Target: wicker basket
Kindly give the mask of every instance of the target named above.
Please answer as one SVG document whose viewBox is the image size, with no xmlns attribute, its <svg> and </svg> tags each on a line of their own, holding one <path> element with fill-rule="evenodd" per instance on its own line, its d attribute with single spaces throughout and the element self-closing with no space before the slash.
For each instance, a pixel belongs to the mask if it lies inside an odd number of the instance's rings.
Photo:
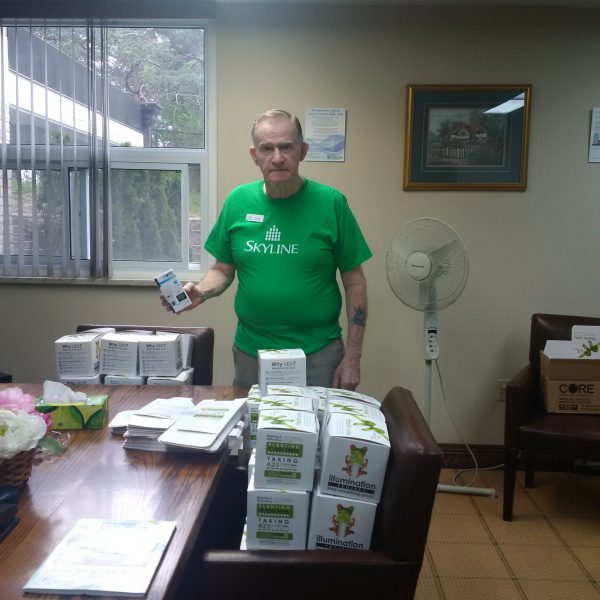
<svg viewBox="0 0 600 600">
<path fill-rule="evenodd" d="M 0 485 L 12 486 L 20 488 L 24 487 L 27 483 L 31 475 L 34 457 L 36 452 L 35 448 L 28 451 L 22 451 L 10 459 L 0 461 Z"/>
</svg>

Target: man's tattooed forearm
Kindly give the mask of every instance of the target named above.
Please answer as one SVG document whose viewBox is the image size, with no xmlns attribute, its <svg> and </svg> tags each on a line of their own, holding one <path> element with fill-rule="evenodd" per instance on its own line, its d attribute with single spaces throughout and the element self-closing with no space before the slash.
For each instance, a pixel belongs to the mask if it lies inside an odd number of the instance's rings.
<svg viewBox="0 0 600 600">
<path fill-rule="evenodd" d="M 354 314 L 351 320 L 353 324 L 360 326 L 365 327 L 366 323 L 366 310 L 359 305 L 355 310 Z"/>
</svg>

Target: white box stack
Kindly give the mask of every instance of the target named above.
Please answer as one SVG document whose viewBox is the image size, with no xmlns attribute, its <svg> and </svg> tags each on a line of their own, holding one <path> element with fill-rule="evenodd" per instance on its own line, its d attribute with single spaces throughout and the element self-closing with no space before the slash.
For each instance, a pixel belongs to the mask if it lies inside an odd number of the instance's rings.
<svg viewBox="0 0 600 600">
<path fill-rule="evenodd" d="M 302 349 L 282 349 L 280 350 L 258 350 L 259 371 L 258 376 L 258 384 L 263 395 L 267 394 L 267 385 L 287 385 L 306 386 L 306 357 Z"/>
<path fill-rule="evenodd" d="M 99 373 L 100 353 L 100 342 L 102 334 L 95 332 L 83 332 L 63 336 L 55 341 L 55 353 L 57 374 L 59 378 L 83 378 L 94 377 Z"/>
<path fill-rule="evenodd" d="M 123 331 L 123 332 L 106 333 L 101 340 L 100 373 L 107 375 L 111 375 L 134 376 L 138 375 L 138 341 L 140 337 L 146 337 L 141 334 Z"/>
<path fill-rule="evenodd" d="M 180 335 L 175 333 L 168 334 L 164 333 L 158 336 L 153 335 L 141 336 L 138 339 L 139 367 L 139 375 L 144 376 L 176 376 L 181 372 L 182 366 L 181 341 Z"/>
</svg>

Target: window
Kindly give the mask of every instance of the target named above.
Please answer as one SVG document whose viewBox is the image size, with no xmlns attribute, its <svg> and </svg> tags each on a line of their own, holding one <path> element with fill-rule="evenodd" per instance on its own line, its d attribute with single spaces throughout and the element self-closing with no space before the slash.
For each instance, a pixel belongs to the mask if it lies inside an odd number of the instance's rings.
<svg viewBox="0 0 600 600">
<path fill-rule="evenodd" d="M 212 52 L 207 49 L 208 30 L 205 23 L 163 23 L 131 21 L 98 25 L 94 21 L 21 23 L 0 20 L 2 36 L 0 51 L 0 134 L 2 142 L 2 181 L 0 187 L 0 275 L 10 277 L 105 278 L 147 279 L 171 266 L 182 274 L 205 267 L 203 243 L 216 214 L 209 146 L 215 140 L 208 125 L 212 107 L 210 89 Z"/>
</svg>

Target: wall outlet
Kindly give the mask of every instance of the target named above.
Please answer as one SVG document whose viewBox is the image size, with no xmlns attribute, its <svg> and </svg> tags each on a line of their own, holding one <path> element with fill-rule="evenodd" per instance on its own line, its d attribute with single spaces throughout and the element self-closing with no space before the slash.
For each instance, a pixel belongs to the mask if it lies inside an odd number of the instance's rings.
<svg viewBox="0 0 600 600">
<path fill-rule="evenodd" d="M 505 402 L 506 400 L 506 387 L 510 380 L 506 379 L 498 379 L 497 382 L 497 400 L 500 402 Z"/>
</svg>

